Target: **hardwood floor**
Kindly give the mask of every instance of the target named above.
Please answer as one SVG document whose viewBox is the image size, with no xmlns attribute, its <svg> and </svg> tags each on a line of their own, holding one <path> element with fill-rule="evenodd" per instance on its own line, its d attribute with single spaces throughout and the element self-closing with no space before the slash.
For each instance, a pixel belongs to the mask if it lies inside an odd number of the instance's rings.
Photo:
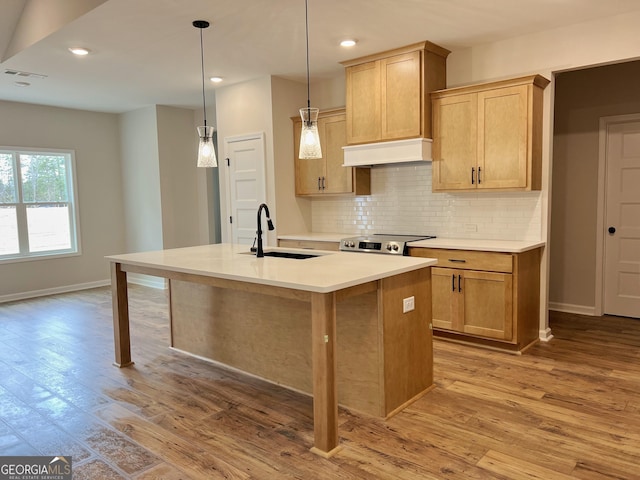
<svg viewBox="0 0 640 480">
<path fill-rule="evenodd" d="M 327 461 L 307 451 L 312 443 L 312 402 L 308 397 L 212 365 L 168 349 L 169 329 L 165 292 L 136 286 L 129 288 L 134 367 L 122 369 L 114 368 L 110 289 L 104 288 L 0 305 L 0 455 L 72 455 L 75 479 L 303 479 L 640 479 L 640 321 L 614 317 L 595 318 L 553 313 L 550 326 L 556 338 L 517 356 L 439 341 L 434 345 L 436 388 L 389 421 L 340 410 L 341 452 Z"/>
</svg>

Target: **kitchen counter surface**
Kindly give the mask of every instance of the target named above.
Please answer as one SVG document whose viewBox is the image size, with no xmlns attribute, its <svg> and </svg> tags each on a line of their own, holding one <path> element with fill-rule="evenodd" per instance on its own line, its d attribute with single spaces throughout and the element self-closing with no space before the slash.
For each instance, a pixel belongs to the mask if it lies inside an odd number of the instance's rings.
<svg viewBox="0 0 640 480">
<path fill-rule="evenodd" d="M 416 270 L 437 264 L 435 259 L 384 255 L 372 262 L 370 255 L 354 255 L 349 252 L 316 251 L 317 257 L 300 260 L 274 257 L 256 258 L 254 254 L 247 253 L 249 247 L 245 245 L 225 244 L 215 244 L 157 251 L 108 256 L 110 262 L 212 277 L 321 293 L 328 293 L 364 283 Z M 272 247 L 266 247 L 264 251 L 288 251 L 308 254 L 310 250 Z"/>
<path fill-rule="evenodd" d="M 314 241 L 339 242 L 344 238 L 355 236 L 357 234 L 333 233 L 322 233 L 304 232 L 306 233 L 294 234 L 282 235 L 278 235 L 278 240 L 291 240 Z"/>
<path fill-rule="evenodd" d="M 497 240 L 438 238 L 423 240 L 409 243 L 413 247 L 447 249 L 484 251 L 514 253 L 521 253 L 541 247 L 545 245 L 545 241 L 519 241 Z"/>
<path fill-rule="evenodd" d="M 511 253 L 520 253 L 544 246 L 545 241 L 518 241 L 462 238 L 448 238 L 440 237 L 438 238 L 412 242 L 408 246 L 415 247 L 449 249 L 487 251 Z M 356 236 L 358 234 L 334 233 L 320 233 L 306 232 L 306 233 L 283 235 L 279 235 L 277 239 L 288 240 L 315 241 L 340 242 L 341 239 Z"/>
</svg>

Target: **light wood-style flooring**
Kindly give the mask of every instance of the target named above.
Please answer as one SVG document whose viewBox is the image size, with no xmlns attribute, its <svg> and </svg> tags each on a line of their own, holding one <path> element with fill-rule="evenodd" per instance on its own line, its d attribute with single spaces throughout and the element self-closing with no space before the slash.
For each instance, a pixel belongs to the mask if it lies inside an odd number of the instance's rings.
<svg viewBox="0 0 640 480">
<path fill-rule="evenodd" d="M 132 285 L 130 295 L 134 367 L 122 369 L 114 368 L 110 289 L 103 288 L 0 305 L 0 455 L 72 455 L 75 479 L 392 479 L 640 479 L 640 320 L 552 314 L 551 327 L 556 338 L 547 344 L 538 344 L 521 357 L 435 340 L 435 389 L 388 421 L 340 410 L 340 432 L 343 449 L 329 461 L 307 451 L 312 443 L 312 401 L 307 397 L 170 350 L 166 292 Z"/>
</svg>

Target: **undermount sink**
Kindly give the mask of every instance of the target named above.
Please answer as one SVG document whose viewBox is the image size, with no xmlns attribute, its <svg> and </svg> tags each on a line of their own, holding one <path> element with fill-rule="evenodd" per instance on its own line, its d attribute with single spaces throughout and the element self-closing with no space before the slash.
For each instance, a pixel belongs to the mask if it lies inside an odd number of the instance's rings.
<svg viewBox="0 0 640 480">
<path fill-rule="evenodd" d="M 292 252 L 280 251 L 267 251 L 263 253 L 265 257 L 289 258 L 292 259 L 305 259 L 317 257 L 322 255 L 316 254 L 312 254 Z M 251 255 L 255 256 L 257 254 L 254 252 L 242 252 L 246 255 Z"/>
<path fill-rule="evenodd" d="M 292 259 L 306 259 L 316 257 L 319 255 L 309 254 L 296 253 L 290 252 L 272 251 L 263 252 L 265 257 L 268 257 L 290 258 Z"/>
</svg>

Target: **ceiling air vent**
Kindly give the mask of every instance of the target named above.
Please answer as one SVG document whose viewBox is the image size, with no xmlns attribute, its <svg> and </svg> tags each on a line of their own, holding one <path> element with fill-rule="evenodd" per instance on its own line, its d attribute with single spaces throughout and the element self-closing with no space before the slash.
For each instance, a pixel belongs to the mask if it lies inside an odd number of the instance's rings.
<svg viewBox="0 0 640 480">
<path fill-rule="evenodd" d="M 21 71 L 10 69 L 6 69 L 5 68 L 4 73 L 8 75 L 12 75 L 20 77 L 38 78 L 43 79 L 47 77 L 47 75 L 40 74 Z"/>
</svg>

